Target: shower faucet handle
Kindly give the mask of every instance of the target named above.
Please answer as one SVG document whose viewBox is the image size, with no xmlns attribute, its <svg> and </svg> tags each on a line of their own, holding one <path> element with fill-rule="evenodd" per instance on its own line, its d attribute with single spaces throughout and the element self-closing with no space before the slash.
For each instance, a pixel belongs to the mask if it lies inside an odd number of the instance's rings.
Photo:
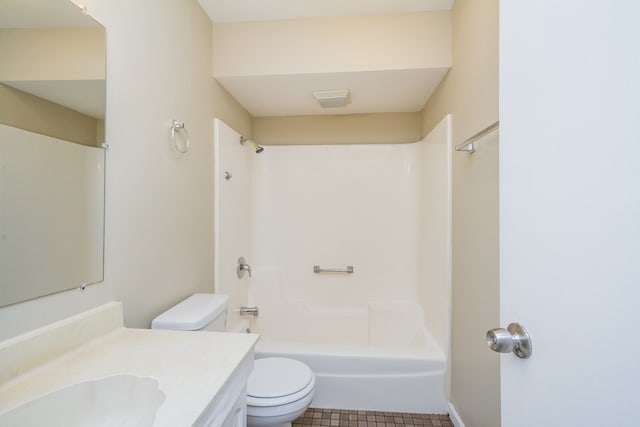
<svg viewBox="0 0 640 427">
<path fill-rule="evenodd" d="M 249 277 L 251 277 L 251 268 L 246 262 L 245 258 L 241 256 L 241 257 L 238 258 L 236 270 L 237 275 L 239 279 L 243 278 L 245 271 L 249 274 Z"/>
</svg>

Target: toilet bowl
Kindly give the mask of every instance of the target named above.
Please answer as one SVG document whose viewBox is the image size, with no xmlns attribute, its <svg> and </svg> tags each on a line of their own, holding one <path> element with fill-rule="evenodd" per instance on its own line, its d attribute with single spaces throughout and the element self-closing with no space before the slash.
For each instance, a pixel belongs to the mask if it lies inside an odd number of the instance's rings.
<svg viewBox="0 0 640 427">
<path fill-rule="evenodd" d="M 276 357 L 269 357 L 255 360 L 254 370 L 249 377 L 247 387 L 247 423 L 249 427 L 290 426 L 292 421 L 299 417 L 308 407 L 314 395 L 315 381 L 315 376 L 309 367 L 303 363 L 292 359 Z"/>
<path fill-rule="evenodd" d="M 314 395 L 315 377 L 310 368 L 302 362 L 287 358 L 272 357 L 254 360 L 254 371 L 250 374 L 247 385 L 247 424 L 251 427 L 270 427 L 291 426 L 291 422 L 300 416 L 308 407 Z M 229 299 L 227 295 L 213 294 L 195 294 L 158 316 L 152 322 L 152 329 L 163 329 L 193 331 L 197 330 L 225 332 L 226 327 L 226 319 Z"/>
</svg>

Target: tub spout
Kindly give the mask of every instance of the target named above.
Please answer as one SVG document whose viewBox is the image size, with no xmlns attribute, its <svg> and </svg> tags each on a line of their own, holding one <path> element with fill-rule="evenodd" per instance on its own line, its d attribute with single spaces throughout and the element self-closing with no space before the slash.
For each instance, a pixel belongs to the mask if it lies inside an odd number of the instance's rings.
<svg viewBox="0 0 640 427">
<path fill-rule="evenodd" d="M 251 307 L 246 307 L 242 306 L 244 307 L 240 307 L 240 315 L 249 315 L 254 317 L 257 318 L 259 313 L 259 310 L 257 306 Z"/>
</svg>

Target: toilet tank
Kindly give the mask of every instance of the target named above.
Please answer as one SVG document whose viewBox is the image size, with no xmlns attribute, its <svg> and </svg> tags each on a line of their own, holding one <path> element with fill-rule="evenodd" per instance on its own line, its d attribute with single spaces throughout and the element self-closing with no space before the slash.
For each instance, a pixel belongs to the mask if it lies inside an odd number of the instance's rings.
<svg viewBox="0 0 640 427">
<path fill-rule="evenodd" d="M 229 302 L 229 296 L 218 294 L 194 294 L 168 310 L 153 319 L 151 329 L 160 329 L 194 331 L 200 330 L 211 331 L 226 331 L 227 310 Z"/>
</svg>

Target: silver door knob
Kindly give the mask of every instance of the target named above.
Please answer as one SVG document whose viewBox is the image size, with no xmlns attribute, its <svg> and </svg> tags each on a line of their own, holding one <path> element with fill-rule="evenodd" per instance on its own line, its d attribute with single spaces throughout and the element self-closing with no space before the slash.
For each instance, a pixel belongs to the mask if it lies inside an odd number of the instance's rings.
<svg viewBox="0 0 640 427">
<path fill-rule="evenodd" d="M 497 352 L 506 353 L 513 352 L 517 357 L 526 359 L 531 356 L 532 350 L 531 338 L 523 326 L 517 323 L 512 323 L 508 325 L 507 329 L 499 328 L 489 330 L 486 335 L 487 343 L 491 349 Z"/>
</svg>

